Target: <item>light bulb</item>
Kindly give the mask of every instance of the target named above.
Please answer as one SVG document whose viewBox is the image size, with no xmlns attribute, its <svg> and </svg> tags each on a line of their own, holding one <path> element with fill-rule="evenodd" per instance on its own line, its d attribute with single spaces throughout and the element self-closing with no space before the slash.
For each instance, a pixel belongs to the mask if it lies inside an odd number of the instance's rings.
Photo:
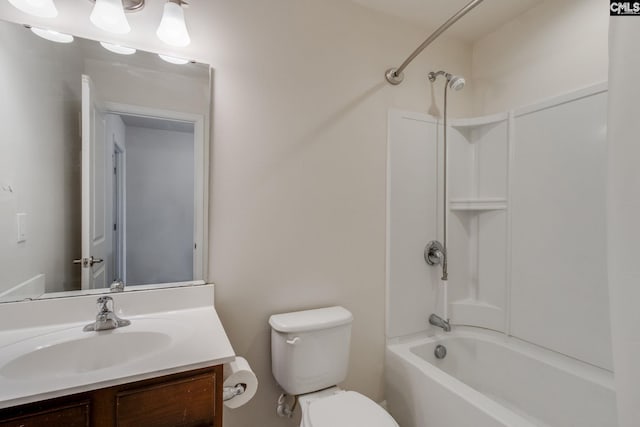
<svg viewBox="0 0 640 427">
<path fill-rule="evenodd" d="M 190 61 L 186 59 L 160 54 L 157 55 L 163 60 L 169 63 L 179 65 L 183 65 L 189 63 Z"/>
<path fill-rule="evenodd" d="M 72 35 L 61 33 L 56 31 L 39 28 L 35 27 L 31 27 L 31 31 L 38 36 L 47 40 L 59 43 L 69 43 L 73 42 L 74 38 Z"/>
<path fill-rule="evenodd" d="M 8 0 L 12 5 L 18 9 L 28 14 L 35 16 L 47 18 L 52 18 L 57 16 L 58 12 L 53 1 L 54 0 Z"/>
<path fill-rule="evenodd" d="M 190 44 L 190 37 L 187 30 L 185 20 L 183 6 L 170 0 L 164 5 L 164 12 L 159 26 L 157 30 L 157 35 L 160 40 L 169 45 L 177 47 L 184 47 Z"/>
<path fill-rule="evenodd" d="M 124 55 L 130 55 L 135 53 L 137 49 L 128 47 L 110 43 L 104 42 L 100 42 L 101 46 L 107 50 L 108 50 L 114 53 Z"/>
<path fill-rule="evenodd" d="M 91 22 L 97 27 L 106 31 L 117 34 L 127 34 L 131 29 L 125 16 L 123 6 L 121 0 L 97 0 L 91 13 L 90 18 Z"/>
</svg>

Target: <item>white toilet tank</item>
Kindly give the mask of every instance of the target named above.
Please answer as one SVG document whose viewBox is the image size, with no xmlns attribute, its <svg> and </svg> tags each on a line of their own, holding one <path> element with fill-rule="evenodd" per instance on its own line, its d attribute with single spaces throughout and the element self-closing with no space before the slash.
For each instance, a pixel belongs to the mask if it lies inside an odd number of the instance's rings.
<svg viewBox="0 0 640 427">
<path fill-rule="evenodd" d="M 272 373 L 281 387 L 290 395 L 298 395 L 312 392 L 336 385 L 346 378 L 348 368 L 351 328 L 353 317 L 349 311 L 342 307 L 332 307 L 274 315 L 268 320 L 272 329 L 271 334 Z"/>
</svg>

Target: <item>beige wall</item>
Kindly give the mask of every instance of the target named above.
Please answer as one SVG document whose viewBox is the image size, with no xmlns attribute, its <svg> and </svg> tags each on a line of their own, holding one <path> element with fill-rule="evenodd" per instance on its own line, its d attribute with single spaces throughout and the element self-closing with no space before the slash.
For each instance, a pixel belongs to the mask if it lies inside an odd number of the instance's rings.
<svg viewBox="0 0 640 427">
<path fill-rule="evenodd" d="M 473 112 L 478 115 L 494 113 L 521 106 L 607 80 L 608 52 L 607 46 L 608 34 L 608 14 L 602 0 L 547 0 L 474 43 L 472 64 Z"/>
<path fill-rule="evenodd" d="M 355 314 L 349 376 L 345 386 L 360 391 L 377 400 L 382 400 L 385 308 L 385 181 L 387 113 L 390 106 L 426 112 L 428 96 L 425 73 L 436 67 L 469 74 L 470 51 L 464 45 L 443 40 L 408 69 L 406 83 L 394 88 L 383 81 L 384 69 L 399 63 L 424 37 L 426 32 L 341 0 L 317 2 L 281 1 L 266 3 L 241 1 L 220 3 L 217 13 L 226 36 L 223 54 L 216 63 L 211 252 L 211 277 L 217 285 L 217 307 L 236 351 L 248 358 L 262 383 L 256 398 L 242 409 L 225 412 L 226 425 L 233 427 L 298 425 L 297 420 L 287 421 L 275 416 L 276 400 L 280 391 L 271 377 L 268 316 L 276 313 L 341 303 Z M 452 104 L 456 115 L 463 115 L 471 92 L 457 94 Z"/>
</svg>

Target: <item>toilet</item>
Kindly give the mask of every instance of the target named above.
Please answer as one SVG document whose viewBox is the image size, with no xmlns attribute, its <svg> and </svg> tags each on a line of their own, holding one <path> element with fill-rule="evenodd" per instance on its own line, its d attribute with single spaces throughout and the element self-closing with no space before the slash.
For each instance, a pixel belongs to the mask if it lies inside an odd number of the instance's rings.
<svg viewBox="0 0 640 427">
<path fill-rule="evenodd" d="M 336 306 L 325 308 L 280 314 L 270 316 L 271 336 L 272 370 L 275 379 L 288 395 L 297 397 L 302 413 L 301 427 L 399 427 L 394 419 L 379 405 L 365 396 L 354 391 L 342 390 L 336 386 L 345 379 L 347 375 L 351 330 L 353 315 L 343 307 Z"/>
</svg>

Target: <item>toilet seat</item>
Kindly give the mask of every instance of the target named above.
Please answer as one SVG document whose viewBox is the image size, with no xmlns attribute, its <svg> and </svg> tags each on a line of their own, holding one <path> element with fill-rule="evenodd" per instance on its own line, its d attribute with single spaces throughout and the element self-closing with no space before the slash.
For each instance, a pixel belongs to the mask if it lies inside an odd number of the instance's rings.
<svg viewBox="0 0 640 427">
<path fill-rule="evenodd" d="M 359 393 L 352 391 L 345 391 L 311 401 L 307 405 L 304 416 L 305 420 L 304 427 L 358 427 L 362 426 L 373 427 L 398 427 L 398 425 L 392 417 L 381 407 L 370 399 Z"/>
</svg>

